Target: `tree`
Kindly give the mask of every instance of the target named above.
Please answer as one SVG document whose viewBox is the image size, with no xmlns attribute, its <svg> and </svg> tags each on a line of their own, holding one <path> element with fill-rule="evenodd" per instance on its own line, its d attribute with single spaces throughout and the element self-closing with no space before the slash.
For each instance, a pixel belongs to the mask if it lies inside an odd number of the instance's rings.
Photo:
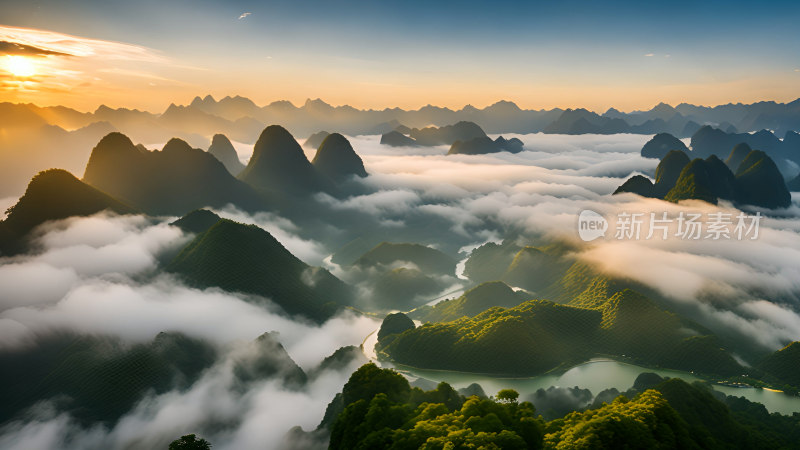
<svg viewBox="0 0 800 450">
<path fill-rule="evenodd" d="M 519 396 L 518 392 L 512 389 L 502 389 L 497 393 L 496 397 L 498 401 L 505 403 L 516 403 Z"/>
<path fill-rule="evenodd" d="M 209 442 L 201 438 L 197 438 L 195 434 L 183 435 L 181 438 L 175 440 L 169 445 L 168 450 L 209 450 L 212 446 Z"/>
<path fill-rule="evenodd" d="M 363 398 L 368 404 L 377 393 L 385 393 L 390 401 L 395 402 L 406 402 L 410 393 L 410 387 L 408 381 L 400 374 L 392 370 L 386 370 L 378 368 L 375 364 L 369 363 L 364 365 L 353 373 L 343 389 L 342 395 L 345 406 Z"/>
</svg>

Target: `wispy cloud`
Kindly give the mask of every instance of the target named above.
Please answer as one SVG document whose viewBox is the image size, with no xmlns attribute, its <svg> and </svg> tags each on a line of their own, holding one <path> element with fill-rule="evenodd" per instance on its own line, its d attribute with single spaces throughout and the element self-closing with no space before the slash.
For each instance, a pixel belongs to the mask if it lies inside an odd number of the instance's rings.
<svg viewBox="0 0 800 450">
<path fill-rule="evenodd" d="M 246 12 L 242 14 L 237 18 L 240 20 L 244 19 L 252 14 L 251 12 Z"/>
<path fill-rule="evenodd" d="M 648 53 L 643 56 L 647 57 L 653 57 L 654 55 L 654 53 Z"/>
<path fill-rule="evenodd" d="M 135 44 L 77 36 L 46 30 L 6 26 L 0 25 L 0 58 L 21 58 L 29 71 L 13 70 L 8 63 L 0 67 L 0 100 L 20 102 L 47 103 L 61 102 L 65 96 L 83 101 L 90 105 L 112 102 L 120 98 L 129 98 L 131 92 L 148 93 L 170 89 L 193 89 L 192 79 L 198 68 L 166 55 L 155 49 Z"/>
<path fill-rule="evenodd" d="M 81 37 L 46 30 L 5 26 L 0 26 L 0 39 L 9 46 L 15 46 L 21 48 L 35 49 L 39 54 L 52 55 L 68 55 L 84 57 L 92 56 L 115 60 L 122 60 L 156 62 L 162 63 L 168 61 L 165 57 L 154 50 L 146 47 L 125 43 Z"/>
</svg>

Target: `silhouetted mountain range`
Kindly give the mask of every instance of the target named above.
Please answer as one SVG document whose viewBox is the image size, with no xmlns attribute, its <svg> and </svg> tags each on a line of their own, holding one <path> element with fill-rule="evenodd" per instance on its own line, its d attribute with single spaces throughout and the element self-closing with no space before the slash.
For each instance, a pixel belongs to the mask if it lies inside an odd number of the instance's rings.
<svg viewBox="0 0 800 450">
<path fill-rule="evenodd" d="M 241 180 L 256 188 L 266 191 L 281 192 L 297 195 L 331 189 L 330 182 L 321 177 L 306 157 L 301 147 L 290 133 L 283 127 L 276 125 L 265 128 L 255 145 L 253 154 L 247 166 L 239 176 Z"/>
<path fill-rule="evenodd" d="M 191 148 L 186 142 L 176 138 L 170 140 L 161 151 L 144 151 L 134 146 L 128 137 L 120 133 L 111 133 L 103 138 L 93 149 L 84 174 L 85 182 L 149 214 L 182 214 L 188 211 L 207 206 L 222 207 L 231 203 L 248 210 L 268 210 L 265 200 L 249 186 L 233 177 L 220 161 L 205 151 Z"/>
<path fill-rule="evenodd" d="M 557 119 L 542 130 L 544 133 L 553 134 L 585 134 L 589 133 L 600 134 L 609 134 L 630 132 L 630 126 L 621 118 L 612 118 L 601 116 L 593 112 L 580 108 L 582 109 L 568 109 L 561 114 Z"/>
<path fill-rule="evenodd" d="M 645 112 L 636 112 L 629 114 L 622 113 L 612 108 L 602 115 L 583 109 L 569 109 L 563 112 L 557 119 L 542 130 L 544 133 L 557 134 L 610 134 L 623 133 L 644 134 L 669 133 L 680 136 L 689 136 L 702 126 L 696 122 L 683 116 L 668 105 L 661 103 L 652 110 Z M 645 118 L 644 122 L 639 120 Z"/>
<path fill-rule="evenodd" d="M 263 211 L 291 204 L 295 197 L 321 191 L 338 193 L 338 184 L 352 176 L 363 177 L 367 175 L 362 162 L 346 138 L 335 132 L 319 150 L 312 165 L 293 137 L 283 127 L 273 126 L 266 129 L 256 146 L 249 164 L 237 180 L 213 153 L 231 163 L 239 161 L 229 140 L 220 134 L 216 136 L 209 152 L 193 148 L 184 141 L 173 137 L 161 150 L 151 151 L 140 144 L 136 145 L 126 136 L 118 132 L 109 133 L 96 144 L 89 155 L 82 183 L 63 170 L 45 172 L 34 178 L 30 187 L 55 186 L 50 194 L 38 198 L 37 202 L 50 204 L 45 197 L 61 200 L 47 208 L 56 214 L 49 219 L 63 218 L 58 211 L 75 209 L 70 215 L 86 215 L 108 208 L 112 204 L 124 205 L 127 211 L 139 211 L 154 215 L 172 214 L 177 215 L 203 207 L 221 208 L 231 204 L 248 211 Z M 90 197 L 87 191 L 107 198 L 99 208 L 83 207 L 84 200 Z M 123 207 L 114 207 L 115 212 L 123 212 Z"/>
<path fill-rule="evenodd" d="M 772 152 L 775 139 L 763 135 L 766 145 L 745 140 L 752 148 L 766 151 L 786 176 L 785 158 L 797 161 L 800 150 L 800 136 L 793 130 L 800 130 L 800 100 L 788 103 L 764 102 L 749 104 L 732 104 L 709 107 L 681 104 L 674 107 L 661 104 L 650 110 L 624 113 L 612 108 L 601 115 L 584 109 L 523 110 L 512 102 L 502 101 L 482 109 L 468 105 L 458 111 L 429 105 L 416 110 L 390 108 L 379 110 L 361 110 L 348 106 L 331 106 L 318 99 L 297 107 L 288 101 L 277 101 L 261 107 L 245 97 L 226 97 L 220 100 L 207 96 L 195 98 L 189 105 L 171 105 L 161 113 L 101 105 L 94 112 L 81 112 L 63 106 L 41 107 L 30 104 L 0 103 L 0 122 L 5 134 L 0 139 L 0 156 L 8 163 L 0 168 L 0 192 L 17 195 L 26 181 L 40 171 L 57 166 L 77 173 L 86 162 L 88 143 L 95 143 L 101 137 L 113 131 L 124 133 L 135 141 L 158 146 L 176 136 L 197 148 L 206 148 L 212 135 L 223 134 L 235 142 L 254 143 L 266 124 L 280 124 L 293 134 L 307 136 L 320 130 L 336 131 L 344 135 L 383 134 L 382 142 L 388 145 L 414 145 L 406 136 L 430 127 L 441 127 L 465 121 L 474 123 L 490 134 L 509 133 L 612 133 L 617 132 L 651 134 L 666 133 L 682 138 L 693 136 L 705 124 L 732 134 L 767 129 L 784 138 L 780 158 Z M 724 142 L 716 156 L 724 158 L 736 142 Z M 22 146 L 26 147 L 26 158 L 10 157 Z M 697 142 L 702 153 L 707 151 L 701 140 Z M 458 137 L 463 141 L 481 135 Z M 450 146 L 456 139 L 445 139 Z"/>
<path fill-rule="evenodd" d="M 95 112 L 85 113 L 61 106 L 43 108 L 28 104 L 8 104 L 0 110 L 0 118 L 10 123 L 10 115 L 1 110 L 14 109 L 14 122 L 47 123 L 70 129 L 82 127 L 101 120 L 140 141 L 161 142 L 173 136 L 178 136 L 200 146 L 191 136 L 221 133 L 243 142 L 252 142 L 266 123 L 280 123 L 296 134 L 307 135 L 322 129 L 335 130 L 346 135 L 369 134 L 382 134 L 394 129 L 402 122 L 412 129 L 430 125 L 439 126 L 465 121 L 477 123 L 489 133 L 531 133 L 540 131 L 566 134 L 599 133 L 604 134 L 621 132 L 647 134 L 665 133 L 688 138 L 703 125 L 710 125 L 729 132 L 770 129 L 781 135 L 800 128 L 800 99 L 789 103 L 761 102 L 750 104 L 729 104 L 711 107 L 680 104 L 674 107 L 662 103 L 649 110 L 624 113 L 612 108 L 601 115 L 584 109 L 523 110 L 511 101 L 501 101 L 482 109 L 468 105 L 459 110 L 428 105 L 417 110 L 390 108 L 379 110 L 360 110 L 346 105 L 334 107 L 319 99 L 308 100 L 300 107 L 286 101 L 277 101 L 260 107 L 251 100 L 240 96 L 222 98 L 218 101 L 208 95 L 202 98 L 196 97 L 190 104 L 183 106 L 172 104 L 161 114 L 121 108 L 115 110 L 102 104 Z"/>
</svg>

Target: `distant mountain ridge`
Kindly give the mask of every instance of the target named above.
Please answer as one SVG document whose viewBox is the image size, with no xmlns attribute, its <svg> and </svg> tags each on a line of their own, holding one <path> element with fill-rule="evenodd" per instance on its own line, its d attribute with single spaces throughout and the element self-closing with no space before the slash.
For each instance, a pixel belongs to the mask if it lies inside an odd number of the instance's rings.
<svg viewBox="0 0 800 450">
<path fill-rule="evenodd" d="M 332 106 L 319 99 L 307 101 L 299 107 L 287 101 L 276 101 L 260 107 L 251 100 L 241 96 L 227 97 L 217 100 L 207 95 L 193 99 L 188 105 L 172 104 L 160 114 L 123 108 L 112 108 L 102 105 L 93 112 L 81 112 L 65 107 L 40 107 L 30 104 L 0 104 L 0 118 L 10 124 L 13 115 L 16 122 L 58 125 L 68 129 L 83 127 L 95 122 L 103 121 L 140 141 L 157 142 L 176 135 L 200 145 L 193 135 L 223 133 L 239 142 L 253 142 L 266 123 L 280 123 L 294 134 L 307 135 L 322 129 L 337 131 L 347 135 L 370 134 L 385 130 L 387 124 L 402 124 L 421 129 L 430 125 L 442 126 L 467 120 L 476 123 L 489 133 L 531 133 L 540 132 L 573 134 L 592 133 L 630 133 L 645 134 L 668 133 L 681 137 L 689 137 L 706 124 L 728 131 L 741 132 L 769 129 L 780 135 L 800 129 L 800 99 L 786 103 L 768 101 L 749 104 L 728 104 L 711 107 L 682 104 L 673 107 L 662 103 L 649 110 L 624 113 L 612 108 L 602 114 L 582 109 L 526 110 L 509 101 L 501 101 L 481 109 L 468 105 L 458 110 L 430 105 L 414 110 L 387 108 L 380 110 L 361 110 L 348 105 Z"/>
</svg>

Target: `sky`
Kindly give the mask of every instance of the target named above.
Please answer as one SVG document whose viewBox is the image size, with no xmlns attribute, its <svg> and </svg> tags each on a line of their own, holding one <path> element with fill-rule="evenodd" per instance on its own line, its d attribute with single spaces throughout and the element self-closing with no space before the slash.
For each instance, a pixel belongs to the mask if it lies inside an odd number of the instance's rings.
<svg viewBox="0 0 800 450">
<path fill-rule="evenodd" d="M 3 1 L 0 22 L 0 101 L 31 102 L 41 105 L 61 104 L 90 112 L 101 104 L 162 112 L 171 102 L 186 104 L 196 95 L 244 95 L 261 105 L 283 99 L 300 105 L 308 98 L 320 98 L 332 104 L 379 109 L 389 107 L 418 108 L 427 104 L 457 108 L 469 104 L 482 108 L 504 98 L 528 109 L 584 107 L 601 112 L 612 106 L 624 111 L 648 109 L 660 102 L 711 105 L 768 100 L 787 102 L 800 96 L 800 35 L 795 31 L 800 9 L 799 2 L 704 2 L 540 1 L 520 2 L 498 1 L 391 2 L 150 0 L 136 1 Z"/>
</svg>

